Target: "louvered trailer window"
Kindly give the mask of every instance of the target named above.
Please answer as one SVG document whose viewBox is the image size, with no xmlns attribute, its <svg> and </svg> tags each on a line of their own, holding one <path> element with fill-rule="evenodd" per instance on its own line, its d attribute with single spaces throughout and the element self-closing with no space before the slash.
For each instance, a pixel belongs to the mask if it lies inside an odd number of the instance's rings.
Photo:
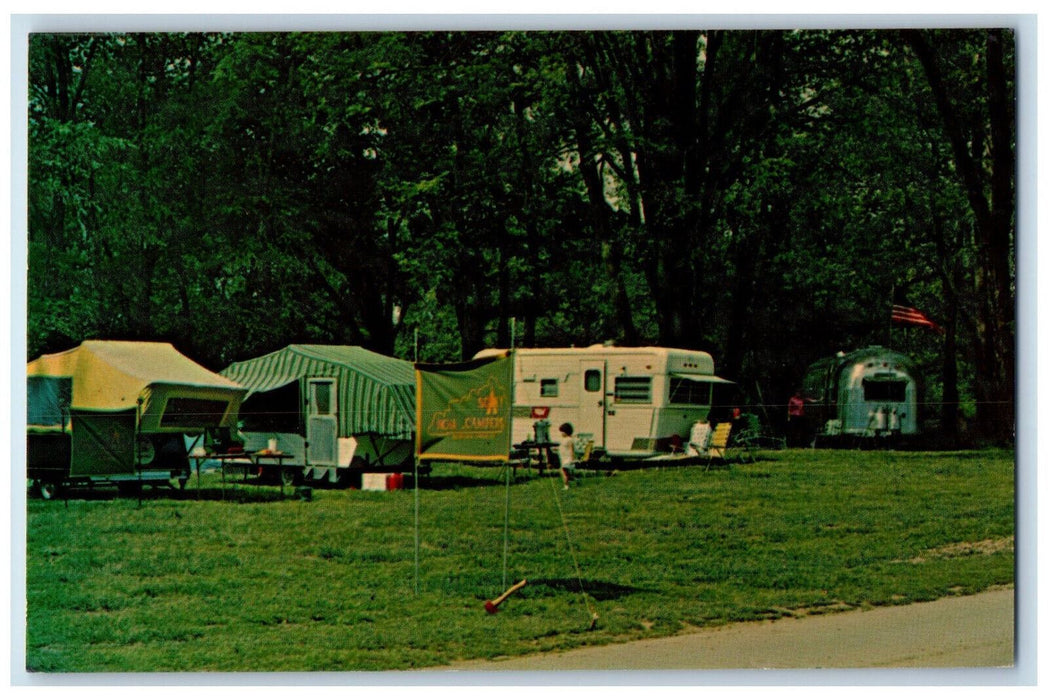
<svg viewBox="0 0 1048 700">
<path fill-rule="evenodd" d="M 614 398 L 617 403 L 651 403 L 652 389 L 651 391 L 652 377 L 641 377 L 621 376 L 615 378 L 614 387 Z"/>
</svg>

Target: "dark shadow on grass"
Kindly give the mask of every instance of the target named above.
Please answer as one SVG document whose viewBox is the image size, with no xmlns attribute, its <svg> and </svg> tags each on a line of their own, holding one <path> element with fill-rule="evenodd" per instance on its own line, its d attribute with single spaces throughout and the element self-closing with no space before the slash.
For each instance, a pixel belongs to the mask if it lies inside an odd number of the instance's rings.
<svg viewBox="0 0 1048 700">
<path fill-rule="evenodd" d="M 285 500 L 302 500 L 296 493 L 293 487 L 286 488 L 283 495 L 277 490 L 252 488 L 248 485 L 241 484 L 235 487 L 207 487 L 200 489 L 187 490 L 177 496 L 177 500 L 223 501 L 234 503 L 258 503 L 279 502 Z"/>
<path fill-rule="evenodd" d="M 420 490 L 435 491 L 444 491 L 480 487 L 489 487 L 505 483 L 505 474 L 499 470 L 493 469 L 490 478 L 480 478 L 471 476 L 457 475 L 442 476 L 438 475 L 432 475 L 421 477 L 419 481 Z M 405 488 L 414 488 L 413 476 L 405 474 Z"/>
<path fill-rule="evenodd" d="M 756 452 L 751 452 L 751 456 L 744 459 L 736 458 L 710 460 L 705 457 L 694 457 L 669 460 L 631 461 L 615 461 L 604 463 L 591 463 L 580 468 L 598 476 L 612 476 L 617 472 L 687 469 L 693 469 L 697 468 L 704 471 L 719 471 L 728 470 L 736 466 L 765 461 L 774 461 L 774 458 L 770 458 Z"/>
<path fill-rule="evenodd" d="M 577 593 L 584 593 L 598 601 L 614 600 L 633 594 L 652 591 L 631 586 L 626 586 L 610 582 L 585 579 L 558 578 L 544 579 L 529 579 L 528 588 L 538 595 L 554 595 L 566 592 Z"/>
<path fill-rule="evenodd" d="M 52 500 L 56 502 L 71 501 L 110 501 L 120 498 L 129 498 L 125 496 L 120 496 L 115 488 L 111 487 L 100 487 L 96 488 L 82 487 L 64 488 Z M 32 501 L 41 502 L 46 502 L 31 491 L 27 493 L 27 498 Z"/>
<path fill-rule="evenodd" d="M 52 501 L 57 503 L 74 502 L 139 501 L 145 504 L 158 501 L 207 501 L 237 503 L 255 503 L 278 502 L 284 500 L 303 500 L 295 492 L 293 488 L 286 489 L 284 494 L 272 489 L 256 489 L 242 484 L 235 487 L 212 487 L 179 489 L 161 486 L 157 487 L 147 486 L 143 488 L 140 494 L 119 490 L 115 487 L 106 485 L 91 487 L 66 487 Z M 37 496 L 29 493 L 29 498 L 34 501 L 45 502 Z"/>
<path fill-rule="evenodd" d="M 51 500 L 57 502 L 79 501 L 92 502 L 123 500 L 140 500 L 144 501 L 167 500 L 185 500 L 185 492 L 175 487 L 163 485 L 143 485 L 139 493 L 136 486 L 120 488 L 111 484 L 97 484 L 95 485 L 66 485 L 60 488 L 56 496 Z M 45 502 L 38 494 L 31 490 L 26 493 L 29 500 Z"/>
</svg>

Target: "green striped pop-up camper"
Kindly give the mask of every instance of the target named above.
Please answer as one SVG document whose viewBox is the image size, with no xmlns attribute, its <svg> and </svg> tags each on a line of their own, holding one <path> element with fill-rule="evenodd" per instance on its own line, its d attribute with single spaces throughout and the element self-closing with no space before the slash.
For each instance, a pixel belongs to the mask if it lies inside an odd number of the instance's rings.
<svg viewBox="0 0 1048 700">
<path fill-rule="evenodd" d="M 291 456 L 292 471 L 280 470 L 284 478 L 337 483 L 365 470 L 384 471 L 409 466 L 412 460 L 415 413 L 415 378 L 413 364 L 356 346 L 295 344 L 266 355 L 233 364 L 220 373 L 249 390 L 240 412 L 241 432 L 247 450 L 276 449 Z"/>
</svg>

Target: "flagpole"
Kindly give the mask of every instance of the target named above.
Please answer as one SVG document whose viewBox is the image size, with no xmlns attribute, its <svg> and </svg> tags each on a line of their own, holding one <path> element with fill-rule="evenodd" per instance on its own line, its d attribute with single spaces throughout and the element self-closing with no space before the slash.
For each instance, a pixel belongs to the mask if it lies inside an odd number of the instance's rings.
<svg viewBox="0 0 1048 700">
<path fill-rule="evenodd" d="M 416 407 L 414 445 L 414 568 L 414 593 L 417 598 L 419 592 L 420 546 L 420 514 L 419 467 L 421 452 L 422 403 L 421 384 L 421 373 L 418 368 L 417 361 L 417 327 L 416 329 L 416 362 L 414 366 L 415 381 Z"/>
<path fill-rule="evenodd" d="M 892 350 L 892 310 L 894 303 L 894 287 L 895 289 L 894 282 L 891 287 L 890 300 L 889 312 L 888 333 L 888 350 Z"/>
<path fill-rule="evenodd" d="M 513 412 L 512 408 L 515 398 L 515 385 L 514 381 L 515 375 L 515 347 L 515 317 L 513 317 L 513 338 L 509 354 L 508 405 L 506 409 L 507 420 L 509 424 L 509 438 L 507 446 L 506 483 L 503 564 L 503 589 L 508 585 L 508 561 L 509 539 L 510 502 L 511 474 L 513 467 L 510 463 L 512 447 L 512 420 Z"/>
</svg>

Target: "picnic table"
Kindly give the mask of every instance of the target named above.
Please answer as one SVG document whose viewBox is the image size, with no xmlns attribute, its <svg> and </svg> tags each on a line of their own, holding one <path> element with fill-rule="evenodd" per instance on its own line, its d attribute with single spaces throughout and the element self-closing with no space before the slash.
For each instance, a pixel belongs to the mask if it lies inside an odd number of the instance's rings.
<svg viewBox="0 0 1048 700">
<path fill-rule="evenodd" d="M 284 486 L 290 484 L 292 479 L 285 477 L 284 463 L 294 459 L 294 455 L 280 451 L 260 450 L 251 452 L 245 451 L 233 451 L 210 453 L 206 452 L 191 455 L 196 467 L 198 490 L 200 489 L 200 477 L 201 465 L 207 461 L 218 461 L 221 474 L 224 492 L 227 470 L 232 466 L 243 470 L 243 478 L 245 483 L 253 470 L 258 473 L 263 463 L 268 462 L 274 463 L 281 472 L 280 477 L 281 494 L 284 495 Z"/>
<path fill-rule="evenodd" d="M 557 447 L 560 443 L 549 441 L 537 441 L 527 440 L 520 443 L 513 444 L 514 454 L 514 475 L 516 465 L 521 464 L 529 468 L 534 464 L 538 469 L 540 476 L 544 473 L 545 468 L 552 463 L 551 450 Z"/>
</svg>

